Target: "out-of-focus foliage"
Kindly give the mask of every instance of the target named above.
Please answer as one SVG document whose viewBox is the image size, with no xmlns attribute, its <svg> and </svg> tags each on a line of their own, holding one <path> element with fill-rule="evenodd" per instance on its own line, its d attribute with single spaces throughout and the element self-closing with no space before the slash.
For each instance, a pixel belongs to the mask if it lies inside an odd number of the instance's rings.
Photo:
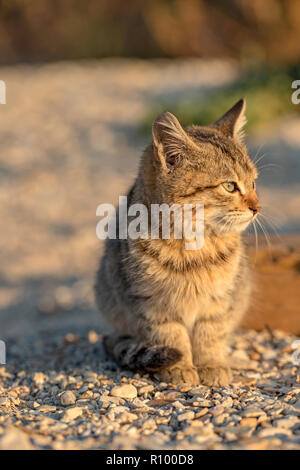
<svg viewBox="0 0 300 470">
<path fill-rule="evenodd" d="M 153 119 L 164 110 L 168 110 L 176 115 L 184 126 L 191 124 L 205 125 L 213 123 L 216 120 L 242 97 L 246 98 L 247 104 L 247 131 L 251 131 L 262 125 L 269 124 L 273 121 L 285 115 L 292 115 L 300 112 L 300 107 L 293 104 L 291 98 L 293 91 L 291 85 L 294 80 L 300 77 L 300 65 L 294 65 L 277 68 L 273 67 L 266 67 L 245 70 L 237 80 L 230 84 L 216 89 L 199 97 L 199 99 L 188 100 L 182 99 L 176 102 L 171 102 L 159 100 L 160 103 L 154 104 L 142 123 L 140 129 L 142 133 L 150 134 Z"/>
<path fill-rule="evenodd" d="M 53 60 L 59 59 L 116 56 L 155 57 L 209 57 L 228 56 L 246 60 L 265 61 L 275 63 L 294 62 L 300 57 L 300 0 L 118 0 L 0 0 L 0 62 L 5 63 L 20 61 Z"/>
</svg>

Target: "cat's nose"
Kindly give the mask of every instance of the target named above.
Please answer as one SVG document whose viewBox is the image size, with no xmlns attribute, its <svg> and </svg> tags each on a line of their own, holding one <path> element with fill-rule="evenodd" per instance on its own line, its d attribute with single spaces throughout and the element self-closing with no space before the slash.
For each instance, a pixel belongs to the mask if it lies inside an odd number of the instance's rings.
<svg viewBox="0 0 300 470">
<path fill-rule="evenodd" d="M 253 215 L 255 215 L 260 211 L 261 207 L 258 203 L 257 205 L 255 205 L 249 206 L 249 211 L 250 209 L 253 213 Z"/>
</svg>

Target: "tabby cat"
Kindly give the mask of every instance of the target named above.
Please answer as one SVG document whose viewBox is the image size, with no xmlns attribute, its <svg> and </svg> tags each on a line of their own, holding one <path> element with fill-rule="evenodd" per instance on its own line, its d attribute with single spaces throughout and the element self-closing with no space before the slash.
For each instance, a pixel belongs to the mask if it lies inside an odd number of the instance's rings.
<svg viewBox="0 0 300 470">
<path fill-rule="evenodd" d="M 109 322 L 115 331 L 103 339 L 107 353 L 122 367 L 137 371 L 152 373 L 165 382 L 172 383 L 204 384 L 212 386 L 226 386 L 232 377 L 226 356 L 228 338 L 240 321 L 247 307 L 251 290 L 251 275 L 241 235 L 244 230 L 254 219 L 260 209 L 255 183 L 258 173 L 243 144 L 243 127 L 245 123 L 245 101 L 242 99 L 212 125 L 204 126 L 191 125 L 184 130 L 175 116 L 166 111 L 153 122 L 153 141 L 146 149 L 141 159 L 138 175 L 128 194 L 128 204 L 141 203 L 150 209 L 151 204 L 204 204 L 204 246 L 197 250 L 186 250 L 184 239 L 142 239 L 108 239 L 97 277 L 95 288 L 97 302 L 101 313 Z"/>
</svg>

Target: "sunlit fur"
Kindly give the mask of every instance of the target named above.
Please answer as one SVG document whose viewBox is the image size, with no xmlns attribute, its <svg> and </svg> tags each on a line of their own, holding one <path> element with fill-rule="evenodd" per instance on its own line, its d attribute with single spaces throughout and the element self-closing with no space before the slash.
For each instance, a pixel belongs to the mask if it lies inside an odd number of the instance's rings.
<svg viewBox="0 0 300 470">
<path fill-rule="evenodd" d="M 158 117 L 153 125 L 153 143 L 147 147 L 142 157 L 137 178 L 128 195 L 128 204 L 143 203 L 149 208 L 152 203 L 205 204 L 205 241 L 202 249 L 188 251 L 185 247 L 185 240 L 168 239 L 108 240 L 96 280 L 96 297 L 100 311 L 113 327 L 116 332 L 106 339 L 106 348 L 119 364 L 130 369 L 142 369 L 155 371 L 162 380 L 175 383 L 184 382 L 196 384 L 201 383 L 217 386 L 229 384 L 231 375 L 226 356 L 226 342 L 247 308 L 251 287 L 251 278 L 241 236 L 242 231 L 252 222 L 260 208 L 255 189 L 254 181 L 257 177 L 257 171 L 240 138 L 244 121 L 245 102 L 241 100 L 215 124 L 207 127 L 193 126 L 183 130 L 177 119 L 170 113 L 165 113 Z M 232 194 L 223 187 L 223 182 L 234 182 L 237 188 Z"/>
</svg>

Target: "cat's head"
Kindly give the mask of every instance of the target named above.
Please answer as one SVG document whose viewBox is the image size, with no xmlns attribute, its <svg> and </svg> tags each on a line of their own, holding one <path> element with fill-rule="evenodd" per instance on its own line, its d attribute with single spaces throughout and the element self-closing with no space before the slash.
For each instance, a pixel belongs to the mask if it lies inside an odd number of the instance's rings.
<svg viewBox="0 0 300 470">
<path fill-rule="evenodd" d="M 241 232 L 253 221 L 260 209 L 260 205 L 256 192 L 255 181 L 258 175 L 256 167 L 248 155 L 243 142 L 243 127 L 246 123 L 245 112 L 245 101 L 241 100 L 211 126 L 190 126 L 184 130 L 175 116 L 169 112 L 165 112 L 156 118 L 153 124 L 153 151 L 152 156 L 155 170 L 156 188 L 160 191 L 161 202 L 185 204 L 204 204 L 206 229 L 210 228 L 215 233 Z"/>
</svg>

